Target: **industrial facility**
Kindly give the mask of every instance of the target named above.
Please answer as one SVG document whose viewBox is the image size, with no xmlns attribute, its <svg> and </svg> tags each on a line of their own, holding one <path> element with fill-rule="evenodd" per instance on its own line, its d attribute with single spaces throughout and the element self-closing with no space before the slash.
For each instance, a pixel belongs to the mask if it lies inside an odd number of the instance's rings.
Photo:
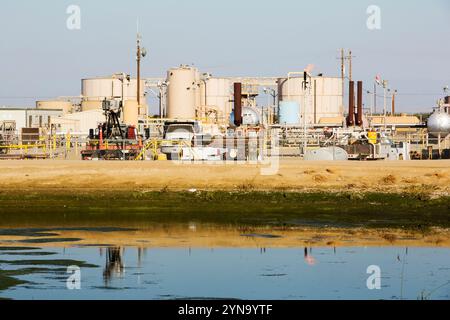
<svg viewBox="0 0 450 320">
<path fill-rule="evenodd" d="M 376 94 L 367 92 L 362 81 L 353 81 L 353 74 L 346 75 L 345 59 L 342 59 L 341 73 L 333 75 L 313 74 L 312 66 L 273 77 L 216 77 L 204 70 L 188 65 L 170 68 L 162 78 L 147 78 L 140 75 L 141 59 L 147 54 L 138 36 L 137 47 L 137 78 L 132 78 L 128 73 L 115 73 L 109 76 L 81 79 L 80 96 L 58 98 L 48 101 L 37 101 L 34 108 L 0 107 L 0 152 L 3 159 L 59 158 L 91 160 L 174 160 L 197 161 L 261 161 L 275 153 L 282 157 L 298 157 L 307 160 L 410 160 L 450 158 L 450 98 L 446 91 L 428 120 L 406 114 L 398 114 L 395 110 L 395 91 L 390 89 L 386 80 L 375 83 L 384 91 L 383 111 L 378 113 Z M 158 114 L 150 114 L 147 99 L 150 93 L 158 98 Z"/>
</svg>

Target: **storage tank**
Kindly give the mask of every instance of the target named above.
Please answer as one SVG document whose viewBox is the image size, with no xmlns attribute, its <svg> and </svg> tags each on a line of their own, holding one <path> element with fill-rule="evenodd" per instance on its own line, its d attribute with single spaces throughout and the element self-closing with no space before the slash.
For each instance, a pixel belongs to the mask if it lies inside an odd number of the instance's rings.
<svg viewBox="0 0 450 320">
<path fill-rule="evenodd" d="M 127 100 L 124 104 L 123 109 L 123 120 L 125 124 L 130 125 L 137 126 L 138 124 L 139 109 L 138 102 L 136 101 L 131 100 Z"/>
<path fill-rule="evenodd" d="M 112 77 L 84 79 L 82 81 L 82 92 L 83 100 L 88 101 L 101 101 L 105 99 L 110 100 L 113 98 L 122 98 L 122 93 L 124 100 L 137 100 L 137 79 L 123 80 L 115 76 L 110 76 Z M 141 79 L 141 101 L 145 101 L 145 81 Z"/>
<path fill-rule="evenodd" d="M 227 117 L 232 110 L 232 106 L 231 101 L 232 101 L 231 86 L 231 82 L 229 79 L 221 78 L 212 78 L 206 81 L 206 102 L 205 102 L 207 106 L 215 106 L 221 112 L 223 117 Z"/>
<path fill-rule="evenodd" d="M 326 77 L 311 77 L 311 88 L 308 92 L 306 110 L 306 119 L 308 124 L 314 124 L 318 123 L 322 117 L 342 117 L 344 113 L 344 109 L 342 95 L 342 83 L 340 78 Z M 286 78 L 278 80 L 278 86 L 280 101 L 296 101 L 301 108 L 304 102 L 303 77 L 294 77 L 288 79 Z M 303 110 L 301 110 L 301 114 L 303 114 Z"/>
<path fill-rule="evenodd" d="M 298 103 L 294 101 L 281 101 L 279 104 L 279 124 L 284 125 L 296 125 L 300 124 L 300 107 Z"/>
<path fill-rule="evenodd" d="M 192 67 L 182 66 L 182 67 L 170 69 L 167 75 L 168 84 L 167 95 L 167 117 L 173 119 L 195 119 L 196 115 L 196 105 L 199 101 L 198 100 L 200 89 L 197 82 L 199 78 L 197 69 Z"/>
<path fill-rule="evenodd" d="M 441 110 L 437 110 L 432 114 L 428 120 L 428 125 L 427 123 L 429 133 L 437 138 L 440 134 L 442 138 L 443 138 L 450 134 L 450 115 L 447 113 Z"/>
<path fill-rule="evenodd" d="M 37 101 L 36 104 L 36 108 L 42 110 L 63 110 L 63 113 L 66 114 L 70 112 L 71 112 L 73 106 L 71 102 L 67 101 L 62 101 L 57 100 L 53 101 Z"/>
<path fill-rule="evenodd" d="M 326 148 L 321 148 L 313 150 L 309 150 L 305 153 L 304 160 L 307 161 L 347 161 L 349 158 L 348 154 L 344 149 L 337 147 L 324 147 Z"/>
<path fill-rule="evenodd" d="M 81 106 L 81 111 L 85 111 L 96 110 L 102 110 L 102 101 L 94 101 L 88 100 L 90 101 L 82 101 Z"/>
</svg>

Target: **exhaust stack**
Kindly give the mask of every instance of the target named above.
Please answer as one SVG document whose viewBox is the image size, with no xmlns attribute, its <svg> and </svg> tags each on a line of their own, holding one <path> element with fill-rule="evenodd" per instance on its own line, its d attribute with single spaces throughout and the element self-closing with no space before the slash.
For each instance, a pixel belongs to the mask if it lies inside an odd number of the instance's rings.
<svg viewBox="0 0 450 320">
<path fill-rule="evenodd" d="M 357 84 L 357 105 L 356 124 L 358 126 L 362 126 L 363 124 L 363 83 L 362 81 L 358 81 Z"/>
<path fill-rule="evenodd" d="M 355 102 L 354 85 L 354 81 L 350 81 L 349 84 L 349 109 L 347 121 L 347 125 L 350 126 L 354 126 L 355 124 Z"/>
<path fill-rule="evenodd" d="M 242 83 L 234 83 L 234 124 L 238 127 L 242 125 Z"/>
</svg>

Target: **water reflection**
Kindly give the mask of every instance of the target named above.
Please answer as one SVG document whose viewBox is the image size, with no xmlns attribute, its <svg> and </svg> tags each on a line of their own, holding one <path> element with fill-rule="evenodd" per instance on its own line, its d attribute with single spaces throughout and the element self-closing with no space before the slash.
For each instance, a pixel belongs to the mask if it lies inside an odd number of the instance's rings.
<svg viewBox="0 0 450 320">
<path fill-rule="evenodd" d="M 125 270 L 123 262 L 123 256 L 122 258 L 123 249 L 120 247 L 111 247 L 106 249 L 106 264 L 103 272 L 103 276 L 106 287 L 110 284 L 112 278 L 117 277 L 122 277 Z"/>
<path fill-rule="evenodd" d="M 296 248 L 278 248 L 259 246 L 252 248 L 152 248 L 150 252 L 147 248 L 117 246 L 100 248 L 94 247 L 81 247 L 61 249 L 47 247 L 44 251 L 53 251 L 55 263 L 62 259 L 75 258 L 97 266 L 98 268 L 82 268 L 82 291 L 67 290 L 64 277 L 56 277 L 50 273 L 41 272 L 17 277 L 29 283 L 0 292 L 0 297 L 19 299 L 166 299 L 200 297 L 248 299 L 433 299 L 450 299 L 450 248 L 359 247 L 317 247 L 308 245 Z M 8 252 L 0 249 L 1 269 L 28 268 L 33 265 L 43 264 L 44 258 L 38 263 L 25 255 L 17 256 L 8 264 Z M 382 290 L 369 290 L 366 285 L 368 275 L 366 271 L 369 265 L 379 265 L 382 271 Z"/>
</svg>

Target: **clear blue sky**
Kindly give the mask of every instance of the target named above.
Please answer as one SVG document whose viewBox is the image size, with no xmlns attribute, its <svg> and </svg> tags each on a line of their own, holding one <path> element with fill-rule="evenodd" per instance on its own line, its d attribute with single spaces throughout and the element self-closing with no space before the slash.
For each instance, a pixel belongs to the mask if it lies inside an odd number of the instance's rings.
<svg viewBox="0 0 450 320">
<path fill-rule="evenodd" d="M 33 100 L 66 95 L 80 95 L 80 78 L 105 75 L 117 72 L 135 73 L 134 59 L 136 22 L 138 17 L 145 44 L 150 53 L 143 64 L 143 77 L 163 77 L 167 68 L 183 64 L 194 64 L 204 71 L 208 71 L 217 76 L 282 76 L 288 72 L 301 70 L 309 63 L 316 65 L 315 73 L 321 72 L 334 76 L 339 76 L 338 48 L 352 48 L 354 55 L 354 79 L 365 81 L 368 89 L 372 87 L 373 79 L 377 73 L 390 80 L 391 86 L 399 90 L 398 108 L 402 111 L 430 110 L 441 93 L 444 85 L 450 85 L 450 0 L 411 1 L 365 0 L 319 0 L 311 1 L 289 0 L 169 0 L 159 1 L 73 0 L 69 1 L 55 0 L 2 0 L 0 7 L 0 68 L 1 72 L 0 105 L 33 105 Z M 371 31 L 366 28 L 366 8 L 372 4 L 381 6 L 382 30 Z M 66 8 L 73 3 L 81 7 L 81 31 L 69 31 L 66 27 Z"/>
</svg>

